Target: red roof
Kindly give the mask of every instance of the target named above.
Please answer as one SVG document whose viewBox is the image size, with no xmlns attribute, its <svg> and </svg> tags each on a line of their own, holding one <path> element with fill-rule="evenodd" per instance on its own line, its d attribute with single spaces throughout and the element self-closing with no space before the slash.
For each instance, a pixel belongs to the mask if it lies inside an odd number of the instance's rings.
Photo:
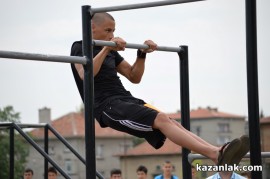
<svg viewBox="0 0 270 179">
<path fill-rule="evenodd" d="M 227 113 L 218 111 L 218 109 L 217 108 L 213 108 L 207 107 L 209 108 L 199 108 L 195 110 L 191 110 L 190 113 L 190 119 L 207 118 L 231 118 L 244 119 L 245 117 L 243 116 L 232 114 Z M 180 119 L 181 117 L 180 112 L 176 113 L 172 113 L 168 114 L 171 118 L 176 119 Z"/>
<path fill-rule="evenodd" d="M 270 116 L 262 118 L 261 117 L 260 122 L 261 124 L 270 123 Z"/>
<path fill-rule="evenodd" d="M 168 139 L 167 138 L 164 144 L 160 149 L 156 149 L 151 146 L 148 142 L 144 142 L 135 147 L 128 150 L 125 154 L 121 154 L 120 156 L 127 156 L 150 155 L 171 154 L 181 154 L 182 152 L 182 147 L 178 146 Z"/>
<path fill-rule="evenodd" d="M 51 122 L 51 126 L 59 133 L 64 137 L 85 136 L 85 132 L 84 123 L 85 123 L 84 119 L 84 115 L 81 113 L 74 113 L 74 112 L 63 116 Z M 108 127 L 106 128 L 101 128 L 99 124 L 95 120 L 95 131 L 96 137 L 108 137 L 112 138 L 119 137 L 124 137 L 131 136 L 127 134 L 122 132 L 117 131 Z M 43 138 L 44 136 L 44 130 L 45 129 L 41 128 L 39 129 L 35 129 L 31 131 L 32 136 Z M 53 136 L 55 135 L 50 132 L 49 133 L 50 138 L 51 137 L 55 137 Z"/>
</svg>

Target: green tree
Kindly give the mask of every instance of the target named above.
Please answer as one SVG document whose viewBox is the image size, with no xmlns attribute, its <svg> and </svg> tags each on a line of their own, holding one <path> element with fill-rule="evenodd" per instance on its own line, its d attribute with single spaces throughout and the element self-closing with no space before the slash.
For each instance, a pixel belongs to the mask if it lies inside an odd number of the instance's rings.
<svg viewBox="0 0 270 179">
<path fill-rule="evenodd" d="M 25 141 L 19 134 L 15 133 L 14 138 L 14 160 L 15 158 L 14 167 L 14 178 L 16 179 L 20 179 L 23 174 L 24 169 L 24 165 L 26 162 L 26 157 L 28 156 L 29 148 L 28 144 L 25 143 Z M 9 129 L 0 128 L 0 170 L 1 168 L 0 177 L 2 179 L 9 178 L 9 148 L 10 144 L 9 139 Z M 11 106 L 7 106 L 2 109 L 0 107 L 0 122 L 14 122 L 19 123 L 20 121 L 20 114 L 14 111 L 13 107 Z"/>
</svg>

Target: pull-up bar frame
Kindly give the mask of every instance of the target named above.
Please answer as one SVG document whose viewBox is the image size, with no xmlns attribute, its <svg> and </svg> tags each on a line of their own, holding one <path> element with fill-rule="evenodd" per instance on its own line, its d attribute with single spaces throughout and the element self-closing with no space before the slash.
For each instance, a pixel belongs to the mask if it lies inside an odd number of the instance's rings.
<svg viewBox="0 0 270 179">
<path fill-rule="evenodd" d="M 249 131 L 250 141 L 253 145 L 251 147 L 250 151 L 251 161 L 251 165 L 261 165 L 261 155 L 260 140 L 260 136 L 259 132 L 253 133 L 250 131 L 259 131 L 259 110 L 258 87 L 257 57 L 257 42 L 256 19 L 256 0 L 246 0 L 246 39 L 247 65 L 248 97 Z M 87 7 L 91 15 L 98 12 L 106 12 L 113 11 L 134 9 L 151 7 L 169 5 L 174 4 L 192 2 L 196 2 L 191 0 L 170 0 L 164 1 L 138 4 L 119 6 L 100 8 L 93 8 Z M 189 116 L 190 116 L 189 109 L 189 93 L 186 92 L 189 91 L 188 81 L 188 71 L 182 70 L 185 78 L 180 77 L 180 85 L 184 84 L 188 85 L 179 89 L 184 88 L 179 92 L 181 93 L 181 103 L 182 123 L 185 128 L 189 129 L 190 125 Z M 183 177 L 189 179 L 191 178 L 190 172 L 185 171 L 191 171 L 190 166 L 185 164 L 187 161 L 187 156 L 189 151 L 184 149 L 183 160 Z M 256 171 L 258 172 L 252 171 L 252 178 L 262 179 L 262 171 Z M 180 62 L 180 70 L 184 68 L 184 66 L 188 68 L 188 63 Z M 186 111 L 184 115 L 183 115 L 182 111 Z M 186 94 L 187 96 L 182 95 L 182 94 Z M 92 46 L 91 49 L 92 52 Z M 181 54 L 178 55 L 181 56 Z"/>
<path fill-rule="evenodd" d="M 7 51 L 0 51 L 0 57 L 7 58 L 26 59 L 42 61 L 64 62 L 71 63 L 77 63 L 84 64 L 85 73 L 84 76 L 84 86 L 85 108 L 85 132 L 86 154 L 86 179 L 94 178 L 96 173 L 95 152 L 95 134 L 93 110 L 94 105 L 93 74 L 93 67 L 92 58 L 93 60 L 92 32 L 91 23 L 90 23 L 92 15 L 98 12 L 103 12 L 134 9 L 161 6 L 184 3 L 199 1 L 202 0 L 167 0 L 157 2 L 136 4 L 130 5 L 99 8 L 92 8 L 89 6 L 82 6 L 83 45 L 83 49 L 84 57 L 54 56 L 46 55 L 15 52 L 14 53 Z M 249 130 L 250 142 L 254 145 L 251 145 L 250 153 L 251 165 L 261 165 L 261 159 L 260 136 L 259 132 L 252 133 L 252 131 L 259 131 L 259 109 L 258 86 L 257 55 L 257 42 L 256 19 L 256 0 L 246 0 L 246 46 L 247 60 L 248 104 Z M 181 96 L 181 109 L 183 124 L 184 128 L 189 128 L 189 107 L 188 80 L 188 70 L 180 70 L 185 72 L 182 74 L 187 77 L 182 79 L 180 83 L 186 84 L 187 86 L 182 88 L 185 92 L 182 93 L 188 96 Z M 263 174 L 260 170 L 252 173 L 252 178 L 261 179 Z M 190 165 L 183 165 L 183 171 L 189 171 L 190 171 Z M 181 49 L 180 52 L 178 51 L 179 56 L 188 56 L 181 53 L 188 53 Z M 183 178 L 190 179 L 190 174 L 185 175 L 185 172 L 183 172 Z M 186 162 L 187 156 L 183 156 L 183 162 Z M 179 63 L 185 65 L 188 69 L 188 63 Z M 185 69 L 185 66 L 180 66 L 180 69 Z M 183 115 L 182 111 L 186 111 Z M 184 154 L 187 155 L 188 151 Z"/>
<path fill-rule="evenodd" d="M 102 12 L 120 11 L 125 10 L 138 9 L 154 7 L 161 6 L 171 5 L 185 3 L 200 1 L 205 1 L 203 0 L 165 0 L 163 1 L 151 2 L 145 3 L 133 4 L 118 6 L 105 7 L 97 8 L 93 8 L 90 10 L 89 8 L 89 12 L 92 14 Z"/>
<path fill-rule="evenodd" d="M 86 65 L 84 65 L 84 90 L 85 112 L 85 131 L 86 153 L 86 178 L 89 179 L 94 177 L 94 173 L 96 169 L 95 152 L 95 132 L 93 111 L 94 105 L 94 97 L 93 66 L 93 50 L 92 27 L 91 20 L 93 15 L 98 12 L 111 11 L 132 9 L 142 8 L 166 5 L 166 3 L 175 4 L 185 2 L 182 0 L 176 1 L 163 1 L 159 4 L 155 3 L 140 4 L 128 6 L 116 7 L 112 9 L 97 9 L 95 10 L 91 9 L 91 6 L 82 6 L 82 20 L 83 42 L 83 55 L 86 57 L 87 61 Z M 158 50 L 165 51 L 183 52 L 181 48 L 162 47 L 158 47 Z M 127 48 L 134 48 L 138 49 L 140 48 L 147 49 L 148 47 L 147 45 L 127 44 Z M 94 41 L 95 45 L 102 45 L 115 46 L 116 44 L 112 42 Z M 192 1 L 184 1 L 187 2 L 194 2 Z M 189 167 L 191 172 L 190 165 Z"/>
<path fill-rule="evenodd" d="M 115 42 L 110 41 L 94 40 L 93 41 L 93 46 L 110 46 L 115 47 L 117 46 Z M 158 46 L 156 50 L 159 51 L 176 52 L 181 52 L 181 47 L 172 47 L 162 46 Z M 127 48 L 136 49 L 148 49 L 149 47 L 149 46 L 145 44 L 141 44 L 127 43 L 125 47 Z"/>
<path fill-rule="evenodd" d="M 54 62 L 69 63 L 73 63 L 86 64 L 86 60 L 84 57 L 70 56 L 51 55 L 47 54 L 28 53 L 22 52 L 8 51 L 4 51 L 0 50 L 0 58 L 8 58 L 15 59 L 28 60 L 41 61 Z"/>
</svg>

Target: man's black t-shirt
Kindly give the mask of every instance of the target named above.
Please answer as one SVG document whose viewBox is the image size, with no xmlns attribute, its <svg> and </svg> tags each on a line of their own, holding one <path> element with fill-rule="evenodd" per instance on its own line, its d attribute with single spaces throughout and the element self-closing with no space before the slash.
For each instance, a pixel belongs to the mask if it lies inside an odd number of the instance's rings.
<svg viewBox="0 0 270 179">
<path fill-rule="evenodd" d="M 98 73 L 94 78 L 94 83 L 95 105 L 95 117 L 99 120 L 100 115 L 103 109 L 108 102 L 113 99 L 118 98 L 128 97 L 133 98 L 130 92 L 125 89 L 118 75 L 117 74 L 116 68 L 123 60 L 119 53 L 115 51 L 111 51 L 106 57 Z M 83 56 L 82 51 L 82 41 L 78 41 L 73 43 L 71 50 L 71 56 Z M 80 78 L 77 71 L 76 72 L 75 65 L 71 64 L 72 69 L 76 83 L 82 98 L 83 100 L 83 82 Z M 94 47 L 93 52 L 93 56 L 95 56 L 101 51 L 102 47 Z"/>
</svg>

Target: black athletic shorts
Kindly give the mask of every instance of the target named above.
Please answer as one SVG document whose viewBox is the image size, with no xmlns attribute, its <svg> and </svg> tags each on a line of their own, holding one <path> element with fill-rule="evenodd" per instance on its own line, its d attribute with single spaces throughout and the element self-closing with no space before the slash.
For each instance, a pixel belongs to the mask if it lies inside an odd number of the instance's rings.
<svg viewBox="0 0 270 179">
<path fill-rule="evenodd" d="M 114 99 L 109 102 L 106 106 L 101 115 L 100 122 L 116 130 L 128 133 L 135 136 L 146 139 L 148 143 L 152 145 L 156 149 L 160 148 L 164 143 L 166 138 L 164 134 L 159 130 L 152 128 L 154 121 L 156 117 L 159 112 L 155 109 L 141 100 L 137 99 L 124 98 L 122 99 Z"/>
</svg>

